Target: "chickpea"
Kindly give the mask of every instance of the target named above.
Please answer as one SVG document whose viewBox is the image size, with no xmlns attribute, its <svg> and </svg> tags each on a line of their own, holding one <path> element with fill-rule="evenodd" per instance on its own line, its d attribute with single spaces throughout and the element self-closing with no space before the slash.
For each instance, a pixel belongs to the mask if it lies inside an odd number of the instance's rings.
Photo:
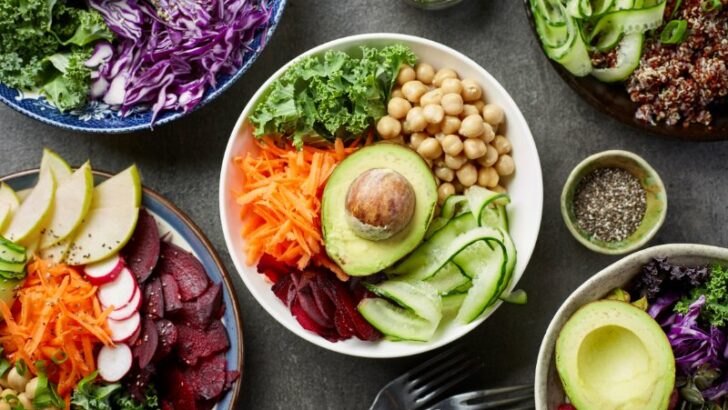
<svg viewBox="0 0 728 410">
<path fill-rule="evenodd" d="M 456 78 L 447 78 L 442 81 L 442 83 L 440 87 L 444 93 L 452 93 L 461 94 L 463 90 L 463 87 L 460 80 Z"/>
<path fill-rule="evenodd" d="M 461 93 L 465 101 L 476 101 L 481 99 L 482 95 L 482 89 L 475 80 L 471 79 L 464 79 L 461 83 L 462 89 Z"/>
<path fill-rule="evenodd" d="M 439 156 L 439 157 L 432 161 L 434 166 L 434 167 L 438 168 L 439 167 L 445 167 L 444 158 L 444 156 Z"/>
<path fill-rule="evenodd" d="M 397 119 L 401 119 L 405 117 L 407 113 L 412 107 L 410 102 L 403 98 L 399 97 L 393 97 L 388 103 L 387 111 L 390 116 Z"/>
<path fill-rule="evenodd" d="M 18 400 L 19 402 L 25 410 L 34 410 L 34 407 L 32 403 L 31 399 L 29 399 L 25 393 L 20 393 L 18 396 Z"/>
<path fill-rule="evenodd" d="M 457 79 L 458 77 L 457 73 L 453 70 L 449 68 L 444 68 L 437 71 L 433 78 L 432 83 L 435 87 L 440 87 L 445 79 L 450 78 Z"/>
<path fill-rule="evenodd" d="M 12 410 L 12 408 L 8 402 L 3 400 L 1 401 L 0 402 L 0 410 Z"/>
<path fill-rule="evenodd" d="M 485 121 L 494 126 L 496 126 L 503 122 L 504 118 L 504 113 L 503 108 L 496 104 L 486 104 L 483 108 L 483 117 Z"/>
<path fill-rule="evenodd" d="M 445 156 L 445 163 L 447 167 L 454 170 L 458 170 L 468 161 L 466 157 L 461 154 L 456 156 L 452 156 L 447 154 Z"/>
<path fill-rule="evenodd" d="M 8 386 L 7 375 L 6 375 L 0 378 L 0 387 L 5 388 Z M 2 390 L 1 388 L 0 390 Z"/>
<path fill-rule="evenodd" d="M 464 104 L 463 109 L 462 115 L 463 117 L 467 117 L 472 115 L 476 115 L 480 116 L 480 112 L 474 105 L 470 104 Z"/>
<path fill-rule="evenodd" d="M 420 63 L 415 66 L 416 79 L 426 84 L 431 84 L 433 79 L 435 75 L 435 71 L 433 67 L 426 63 Z"/>
<path fill-rule="evenodd" d="M 452 134 L 456 133 L 459 129 L 462 121 L 458 117 L 446 115 L 443 120 L 441 124 L 441 131 L 446 134 Z"/>
<path fill-rule="evenodd" d="M 512 175 L 515 170 L 515 165 L 513 160 L 511 156 L 506 154 L 507 155 L 501 155 L 495 165 L 495 168 L 499 175 L 504 176 Z"/>
<path fill-rule="evenodd" d="M 493 146 L 497 149 L 499 155 L 500 154 L 506 154 L 510 152 L 512 148 L 511 144 L 508 139 L 501 135 L 497 135 L 499 136 L 496 136 L 493 142 Z"/>
<path fill-rule="evenodd" d="M 404 64 L 400 68 L 400 70 L 397 76 L 397 83 L 401 86 L 410 81 L 415 80 L 416 76 L 415 70 L 408 65 Z"/>
<path fill-rule="evenodd" d="M 417 132 L 419 133 L 413 133 L 410 138 L 410 146 L 415 150 L 417 150 L 421 143 L 423 141 L 428 138 L 428 135 L 423 133 Z"/>
<path fill-rule="evenodd" d="M 16 396 L 17 396 L 17 391 L 11 388 L 8 388 L 3 390 L 0 393 L 0 398 L 4 398 L 9 395 Z"/>
<path fill-rule="evenodd" d="M 27 370 L 25 376 L 21 376 L 18 372 L 16 367 L 12 367 L 8 374 L 8 381 L 9 387 L 16 391 L 20 392 L 24 391 L 27 383 L 28 383 L 29 379 L 27 376 Z"/>
<path fill-rule="evenodd" d="M 390 97 L 393 98 L 404 98 L 404 94 L 402 92 L 400 88 L 397 88 L 393 90 Z"/>
<path fill-rule="evenodd" d="M 442 97 L 444 94 L 441 89 L 433 89 L 423 94 L 419 101 L 420 105 L 425 106 L 431 104 L 440 104 Z"/>
<path fill-rule="evenodd" d="M 465 156 L 469 159 L 477 159 L 482 157 L 486 154 L 487 150 L 487 146 L 485 142 L 479 139 L 468 139 L 463 142 L 464 149 L 463 149 Z"/>
<path fill-rule="evenodd" d="M 453 134 L 451 134 L 444 137 L 441 142 L 444 152 L 449 155 L 454 156 L 459 155 L 463 151 L 464 145 L 460 137 Z"/>
<path fill-rule="evenodd" d="M 435 138 L 429 137 L 421 142 L 418 148 L 417 147 L 417 152 L 423 157 L 430 160 L 433 160 L 439 157 L 442 153 L 442 148 L 439 142 Z"/>
<path fill-rule="evenodd" d="M 421 97 L 427 92 L 428 88 L 421 82 L 417 80 L 413 80 L 405 83 L 402 87 L 402 92 L 407 100 L 413 103 L 418 103 Z"/>
<path fill-rule="evenodd" d="M 442 204 L 445 200 L 448 197 L 455 194 L 455 189 L 454 185 L 448 182 L 446 182 L 441 184 L 438 188 L 438 199 L 440 204 Z"/>
<path fill-rule="evenodd" d="M 439 132 L 440 133 L 436 133 L 434 136 L 441 144 L 444 139 L 445 139 L 446 135 L 445 133 Z"/>
<path fill-rule="evenodd" d="M 34 377 L 34 378 L 30 380 L 27 384 L 25 388 L 25 393 L 28 398 L 32 400 L 35 396 L 35 393 L 38 385 L 39 379 L 38 377 Z"/>
<path fill-rule="evenodd" d="M 465 137 L 472 138 L 476 138 L 481 136 L 484 132 L 484 128 L 482 118 L 478 115 L 471 115 L 463 119 L 459 130 L 459 134 Z"/>
<path fill-rule="evenodd" d="M 405 123 L 408 130 L 415 132 L 419 132 L 424 130 L 427 124 L 426 118 L 425 118 L 422 107 L 413 107 L 407 114 Z"/>
<path fill-rule="evenodd" d="M 464 186 L 468 187 L 474 185 L 477 181 L 478 177 L 478 173 L 476 167 L 471 163 L 467 163 L 462 166 L 456 173 L 458 179 Z"/>
<path fill-rule="evenodd" d="M 452 183 L 455 188 L 456 193 L 461 193 L 463 192 L 465 188 L 458 180 L 454 180 Z"/>
<path fill-rule="evenodd" d="M 393 138 L 381 141 L 381 143 L 386 143 L 400 145 L 406 145 L 406 143 L 404 137 L 405 136 L 399 135 Z"/>
<path fill-rule="evenodd" d="M 443 95 L 441 100 L 441 104 L 444 110 L 447 115 L 459 115 L 463 110 L 463 102 L 462 98 L 459 94 L 451 93 Z"/>
<path fill-rule="evenodd" d="M 402 129 L 399 121 L 392 116 L 386 115 L 380 119 L 377 123 L 376 129 L 380 136 L 384 139 L 389 139 L 394 138 L 399 135 Z"/>
<path fill-rule="evenodd" d="M 486 143 L 490 143 L 494 140 L 495 136 L 495 130 L 494 130 L 492 125 L 486 122 L 483 122 L 483 129 L 484 129 L 482 137 Z"/>
<path fill-rule="evenodd" d="M 428 134 L 433 135 L 435 135 L 441 132 L 441 128 L 440 123 L 431 123 L 429 124 L 428 124 L 425 130 Z"/>
<path fill-rule="evenodd" d="M 485 103 L 483 100 L 479 100 L 473 103 L 475 105 L 479 112 L 482 112 L 484 105 L 485 107 Z"/>
<path fill-rule="evenodd" d="M 492 167 L 482 167 L 478 172 L 478 182 L 477 180 L 478 185 L 483 187 L 490 188 L 495 187 L 498 183 L 500 178 L 496 170 Z"/>
<path fill-rule="evenodd" d="M 487 150 L 486 154 L 478 159 L 478 163 L 484 167 L 490 167 L 494 165 L 497 161 L 499 156 L 497 149 L 491 145 L 487 143 Z"/>
<path fill-rule="evenodd" d="M 439 124 L 443 120 L 444 116 L 444 111 L 441 105 L 437 104 L 430 104 L 423 107 L 423 114 L 426 121 L 430 124 Z"/>
<path fill-rule="evenodd" d="M 494 186 L 496 187 L 491 188 L 492 191 L 498 193 L 507 193 L 507 189 L 504 187 L 500 185 Z"/>
<path fill-rule="evenodd" d="M 450 182 L 454 179 L 454 172 L 452 169 L 448 168 L 445 166 L 437 166 L 434 171 L 436 177 L 443 181 Z"/>
</svg>

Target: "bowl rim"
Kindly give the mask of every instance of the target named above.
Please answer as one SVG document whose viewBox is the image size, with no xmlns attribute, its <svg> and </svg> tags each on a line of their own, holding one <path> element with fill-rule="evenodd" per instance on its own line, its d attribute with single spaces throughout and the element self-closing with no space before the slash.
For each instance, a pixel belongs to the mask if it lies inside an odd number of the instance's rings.
<svg viewBox="0 0 728 410">
<path fill-rule="evenodd" d="M 631 252 L 640 248 L 653 239 L 656 234 L 662 226 L 666 217 L 668 205 L 668 200 L 666 188 L 661 178 L 655 169 L 642 157 L 632 152 L 623 150 L 605 150 L 591 155 L 579 162 L 572 170 L 563 186 L 560 198 L 560 210 L 564 223 L 574 238 L 587 248 L 596 252 L 608 255 L 622 255 Z M 607 157 L 622 157 L 633 161 L 655 180 L 655 184 L 659 186 L 664 196 L 664 206 L 661 210 L 657 221 L 652 225 L 647 233 L 638 240 L 624 247 L 618 248 L 607 248 L 599 245 L 585 238 L 578 230 L 568 211 L 569 205 L 567 201 L 568 192 L 580 182 L 577 179 L 579 173 L 585 168 Z"/>
<path fill-rule="evenodd" d="M 558 323 L 564 321 L 564 317 L 577 299 L 599 286 L 599 282 L 606 278 L 620 275 L 620 269 L 640 260 L 645 263 L 652 258 L 665 256 L 672 257 L 692 256 L 712 260 L 723 260 L 728 261 L 728 248 L 711 245 L 690 243 L 672 243 L 653 246 L 628 255 L 610 264 L 588 279 L 572 292 L 568 296 L 553 315 L 542 340 L 537 357 L 534 379 L 535 398 L 536 410 L 548 410 L 548 388 L 549 374 L 557 337 L 561 327 Z M 629 277 L 635 276 L 640 272 L 636 272 Z M 576 305 L 575 309 L 581 307 Z"/>
<path fill-rule="evenodd" d="M 251 290 L 245 270 L 249 269 L 238 257 L 240 250 L 234 247 L 229 227 L 230 223 L 227 218 L 226 197 L 228 189 L 226 185 L 226 174 L 236 153 L 232 153 L 235 142 L 249 115 L 256 103 L 275 80 L 279 78 L 287 69 L 301 59 L 341 45 L 352 46 L 366 42 L 387 41 L 393 42 L 400 41 L 420 44 L 424 46 L 439 49 L 467 62 L 477 69 L 481 78 L 487 78 L 512 104 L 515 110 L 512 114 L 524 127 L 521 137 L 535 154 L 536 185 L 531 202 L 537 204 L 538 215 L 535 236 L 524 252 L 520 254 L 526 261 L 530 261 L 539 235 L 543 212 L 543 181 L 541 165 L 536 144 L 525 117 L 516 103 L 500 82 L 493 77 L 485 68 L 464 54 L 443 44 L 422 37 L 396 33 L 381 32 L 354 35 L 337 38 L 312 48 L 300 54 L 282 66 L 264 82 L 248 102 L 242 111 L 231 132 L 222 161 L 219 180 L 219 213 L 225 242 L 237 273 L 258 304 L 282 326 L 299 337 L 317 346 L 339 353 L 357 357 L 384 359 L 411 356 L 427 352 L 453 342 L 466 335 L 485 320 L 487 315 L 466 326 L 471 326 L 460 334 L 415 346 L 406 352 L 377 352 L 373 353 L 344 347 L 339 343 L 330 343 L 323 338 L 299 327 L 293 328 L 287 325 L 264 301 L 264 297 Z M 491 310 L 495 311 L 501 302 L 497 303 Z M 527 263 L 523 269 L 525 274 Z"/>
<path fill-rule="evenodd" d="M 0 101 L 12 109 L 26 116 L 43 123 L 63 129 L 91 134 L 124 134 L 139 131 L 153 131 L 156 127 L 168 124 L 192 113 L 212 102 L 241 78 L 252 66 L 267 46 L 276 30 L 284 13 L 288 0 L 274 0 L 280 5 L 276 11 L 271 17 L 271 22 L 262 34 L 263 46 L 258 48 L 234 73 L 230 78 L 218 87 L 210 89 L 210 93 L 191 109 L 187 111 L 174 110 L 172 114 L 157 121 L 152 124 L 148 122 L 140 124 L 108 128 L 102 127 L 83 127 L 75 125 L 67 124 L 57 119 L 53 119 L 22 107 L 14 102 L 14 98 L 8 98 L 0 93 Z M 19 90 L 0 84 L 12 90 Z"/>
<path fill-rule="evenodd" d="M 212 259 L 221 275 L 225 290 L 232 302 L 232 310 L 236 325 L 236 330 L 233 335 L 238 339 L 239 347 L 239 354 L 236 363 L 240 375 L 234 386 L 230 391 L 232 395 L 228 410 L 235 409 L 239 399 L 242 388 L 242 382 L 245 375 L 244 358 L 243 320 L 239 307 L 240 303 L 230 275 L 214 247 L 202 230 L 190 217 L 168 199 L 153 189 L 142 184 L 142 198 L 147 195 L 168 209 L 188 227 L 201 243 Z M 40 173 L 40 168 L 36 167 L 14 172 L 0 176 L 0 182 Z M 115 174 L 104 170 L 92 169 L 93 175 L 109 178 Z"/>
</svg>

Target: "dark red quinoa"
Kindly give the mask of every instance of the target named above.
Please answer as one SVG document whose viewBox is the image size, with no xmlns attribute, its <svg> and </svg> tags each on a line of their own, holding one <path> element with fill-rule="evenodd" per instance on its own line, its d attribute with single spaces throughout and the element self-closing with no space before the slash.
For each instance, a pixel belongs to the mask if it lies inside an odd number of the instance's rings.
<svg viewBox="0 0 728 410">
<path fill-rule="evenodd" d="M 637 119 L 654 125 L 661 122 L 671 125 L 681 124 L 686 127 L 693 123 L 709 125 L 713 119 L 709 110 L 711 105 L 724 103 L 728 94 L 728 0 L 722 0 L 724 5 L 722 11 L 710 13 L 703 11 L 701 7 L 701 0 L 685 0 L 675 18 L 687 20 L 690 33 L 685 41 L 677 45 L 666 45 L 659 42 L 659 35 L 645 39 L 645 50 L 639 66 L 627 82 L 627 88 L 631 99 L 640 105 L 635 114 Z M 665 22 L 669 20 L 674 0 L 667 6 Z"/>
</svg>

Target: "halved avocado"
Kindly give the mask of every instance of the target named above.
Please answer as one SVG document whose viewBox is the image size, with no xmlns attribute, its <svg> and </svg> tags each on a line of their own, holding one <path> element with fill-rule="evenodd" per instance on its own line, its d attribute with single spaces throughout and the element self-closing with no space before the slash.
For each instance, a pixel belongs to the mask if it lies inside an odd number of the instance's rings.
<svg viewBox="0 0 728 410">
<path fill-rule="evenodd" d="M 354 276 L 364 276 L 381 271 L 412 251 L 422 241 L 432 219 L 437 200 L 437 185 L 430 168 L 418 154 L 406 147 L 393 144 L 377 144 L 360 149 L 348 157 L 337 166 L 331 175 L 324 190 L 322 204 L 322 226 L 327 254 L 348 274 Z"/>
<path fill-rule="evenodd" d="M 564 325 L 556 344 L 556 366 L 566 394 L 577 409 L 583 410 L 596 409 L 667 409 L 675 379 L 675 362 L 673 352 L 665 334 L 657 322 L 644 311 L 628 303 L 612 300 L 601 300 L 584 305 Z"/>
</svg>

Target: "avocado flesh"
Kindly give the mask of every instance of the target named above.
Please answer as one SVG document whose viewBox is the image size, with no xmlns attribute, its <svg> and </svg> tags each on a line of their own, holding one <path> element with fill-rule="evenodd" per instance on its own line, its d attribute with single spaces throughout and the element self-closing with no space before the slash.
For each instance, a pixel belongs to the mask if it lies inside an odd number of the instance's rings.
<svg viewBox="0 0 728 410">
<path fill-rule="evenodd" d="M 639 409 L 666 409 L 674 386 L 675 376 L 675 364 L 673 352 L 666 336 L 656 321 L 642 310 L 625 302 L 610 300 L 602 300 L 584 305 L 564 325 L 556 344 L 556 366 L 566 394 L 577 409 L 583 410 L 598 409 L 618 409 L 622 410 Z"/>
<path fill-rule="evenodd" d="M 323 194 L 322 207 L 322 228 L 327 254 L 350 276 L 364 276 L 378 272 L 393 264 L 420 244 L 432 219 L 437 199 L 437 189 L 436 182 L 429 167 L 417 153 L 405 147 L 393 144 L 377 144 L 360 149 L 338 164 L 328 180 Z M 414 212 L 408 225 L 395 235 L 385 240 L 375 241 L 362 238 L 351 228 L 346 211 L 346 199 L 349 188 L 355 179 L 364 172 L 377 168 L 392 169 L 406 178 L 414 190 L 415 196 Z"/>
</svg>

